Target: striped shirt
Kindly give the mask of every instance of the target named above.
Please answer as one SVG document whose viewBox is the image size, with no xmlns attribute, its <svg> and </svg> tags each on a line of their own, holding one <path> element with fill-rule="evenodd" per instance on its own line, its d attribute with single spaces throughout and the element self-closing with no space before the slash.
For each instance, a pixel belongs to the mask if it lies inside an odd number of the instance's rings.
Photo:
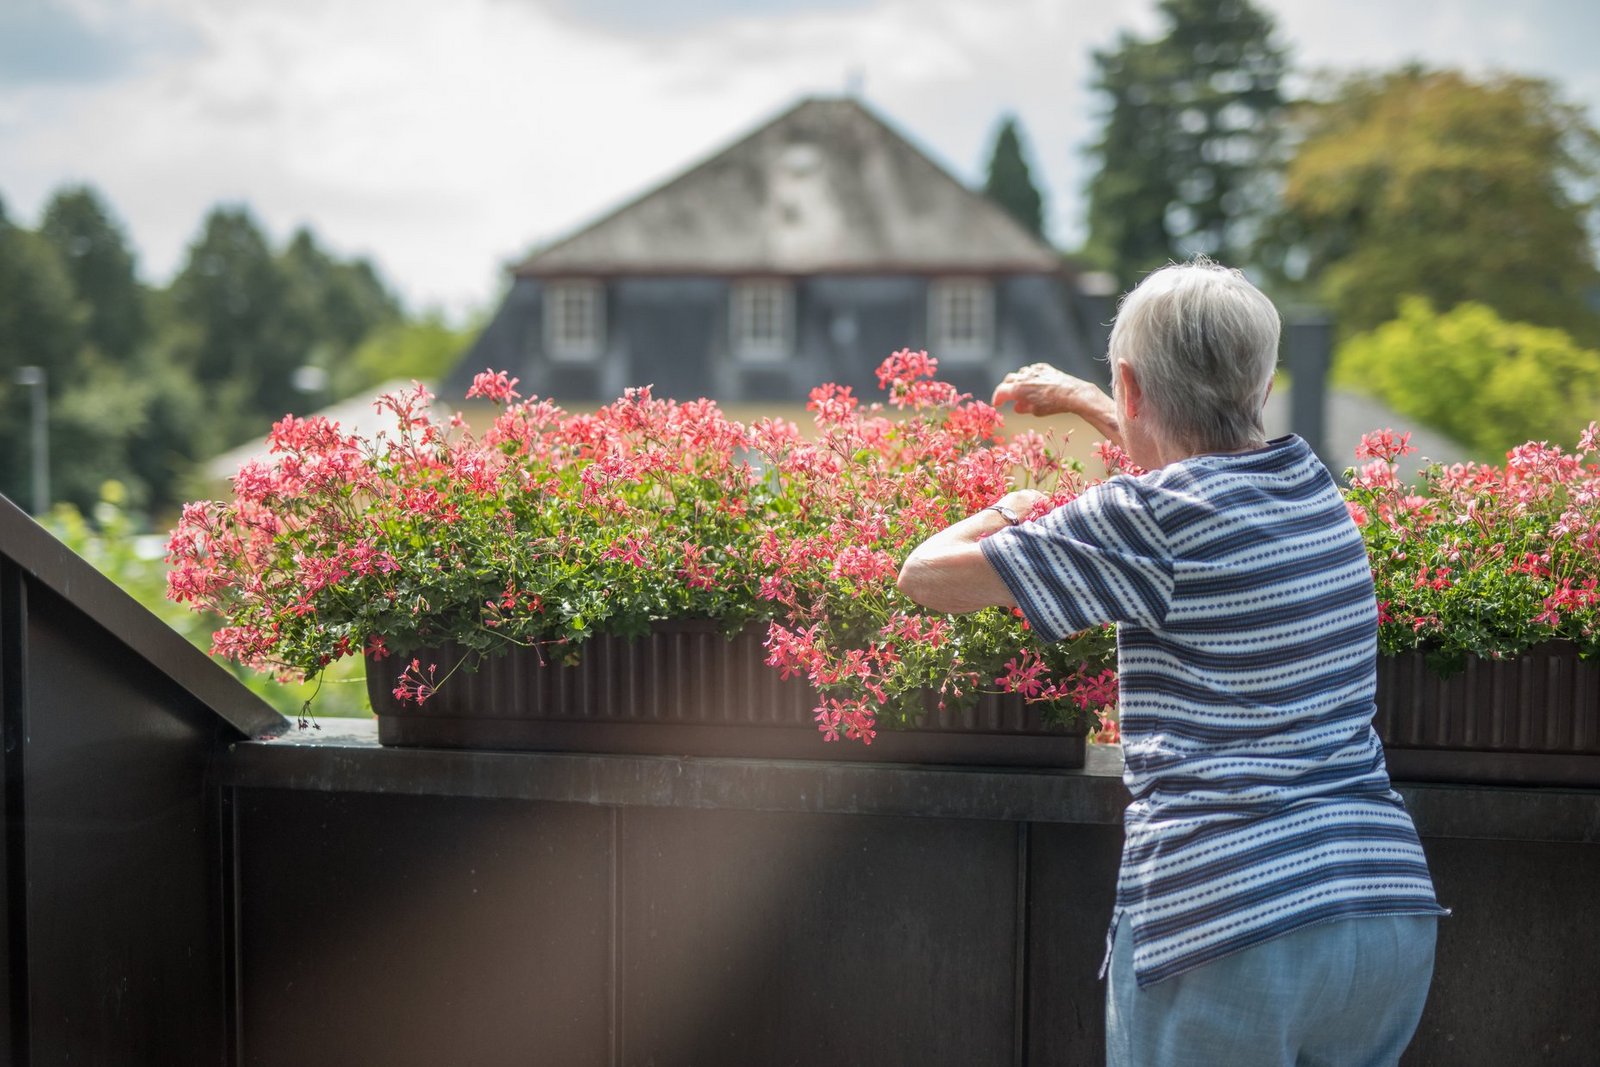
<svg viewBox="0 0 1600 1067">
<path fill-rule="evenodd" d="M 980 544 L 1033 627 L 1050 641 L 1104 623 L 1118 623 L 1119 700 L 1129 804 L 1112 932 L 1122 920 L 1132 923 L 1135 973 L 1142 987 L 1311 924 L 1357 915 L 1442 914 L 1413 822 L 1389 780 L 1380 742 L 1373 729 L 1377 611 L 1365 546 L 1328 471 L 1300 438 L 1290 436 L 1246 453 L 1198 455 L 1137 477 L 1115 476 L 1037 521 L 1001 531 Z"/>
</svg>

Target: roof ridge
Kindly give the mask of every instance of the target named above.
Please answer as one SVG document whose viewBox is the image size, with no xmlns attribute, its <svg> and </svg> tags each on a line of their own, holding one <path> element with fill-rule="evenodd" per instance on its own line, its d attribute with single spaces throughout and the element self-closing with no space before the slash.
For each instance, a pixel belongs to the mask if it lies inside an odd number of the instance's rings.
<svg viewBox="0 0 1600 1067">
<path fill-rule="evenodd" d="M 980 190 L 968 186 L 949 166 L 858 97 L 807 95 L 674 175 L 647 188 L 546 247 L 528 255 L 511 268 L 514 275 L 771 272 L 787 274 L 833 271 L 1055 271 L 1060 255 Z M 788 147 L 810 142 L 820 151 L 817 163 L 787 162 Z"/>
<path fill-rule="evenodd" d="M 526 256 L 512 269 L 515 274 L 534 261 L 567 246 L 644 202 L 688 180 L 724 157 L 751 142 L 801 109 L 825 98 L 814 96 L 804 96 L 756 127 L 700 157 L 686 169 L 645 189 L 546 247 Z"/>
</svg>

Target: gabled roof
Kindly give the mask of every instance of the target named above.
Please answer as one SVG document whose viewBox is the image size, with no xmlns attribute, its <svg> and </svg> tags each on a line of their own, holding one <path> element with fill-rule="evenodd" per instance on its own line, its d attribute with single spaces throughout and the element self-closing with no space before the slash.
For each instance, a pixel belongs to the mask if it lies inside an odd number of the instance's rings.
<svg viewBox="0 0 1600 1067">
<path fill-rule="evenodd" d="M 658 274 L 806 274 L 822 272 L 999 273 L 1057 271 L 1060 257 L 985 196 L 968 188 L 854 98 L 812 98 L 803 101 L 711 158 L 514 267 L 519 276 Z"/>
</svg>

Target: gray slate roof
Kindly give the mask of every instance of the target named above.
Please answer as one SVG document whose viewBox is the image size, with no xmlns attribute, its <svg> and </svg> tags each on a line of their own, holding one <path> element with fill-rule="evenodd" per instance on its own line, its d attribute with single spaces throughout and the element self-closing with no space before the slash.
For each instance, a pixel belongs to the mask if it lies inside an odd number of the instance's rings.
<svg viewBox="0 0 1600 1067">
<path fill-rule="evenodd" d="M 667 274 L 960 273 L 1054 272 L 1060 268 L 1059 256 L 983 195 L 968 188 L 854 98 L 808 98 L 704 162 L 519 264 L 513 271 L 520 276 Z"/>
</svg>

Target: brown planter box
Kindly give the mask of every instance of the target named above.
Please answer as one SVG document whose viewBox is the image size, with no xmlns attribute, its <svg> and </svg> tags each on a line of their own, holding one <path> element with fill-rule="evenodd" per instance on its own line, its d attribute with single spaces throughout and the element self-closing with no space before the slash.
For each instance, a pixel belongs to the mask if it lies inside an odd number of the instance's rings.
<svg viewBox="0 0 1600 1067">
<path fill-rule="evenodd" d="M 1045 726 L 1040 711 L 1011 696 L 984 696 L 974 708 L 959 713 L 931 707 L 919 728 L 879 731 L 871 746 L 854 741 L 825 742 L 814 724 L 815 693 L 802 679 L 784 679 L 765 663 L 764 630 L 750 629 L 728 641 L 713 622 L 693 620 L 660 624 L 655 632 L 639 640 L 600 636 L 586 643 L 577 666 L 541 664 L 535 655 L 518 650 L 483 660 L 476 672 L 459 671 L 420 707 L 392 697 L 397 661 L 368 662 L 367 685 L 383 745 L 500 749 L 1071 768 L 1084 766 L 1085 729 Z M 437 655 L 419 653 L 417 658 L 445 667 L 456 660 L 442 649 Z"/>
<path fill-rule="evenodd" d="M 1391 776 L 1397 780 L 1583 787 L 1600 787 L 1600 662 L 1580 660 L 1570 643 L 1550 643 L 1510 660 L 1471 659 L 1463 671 L 1443 679 L 1431 671 L 1420 653 L 1379 657 L 1376 727 L 1383 740 Z"/>
</svg>

